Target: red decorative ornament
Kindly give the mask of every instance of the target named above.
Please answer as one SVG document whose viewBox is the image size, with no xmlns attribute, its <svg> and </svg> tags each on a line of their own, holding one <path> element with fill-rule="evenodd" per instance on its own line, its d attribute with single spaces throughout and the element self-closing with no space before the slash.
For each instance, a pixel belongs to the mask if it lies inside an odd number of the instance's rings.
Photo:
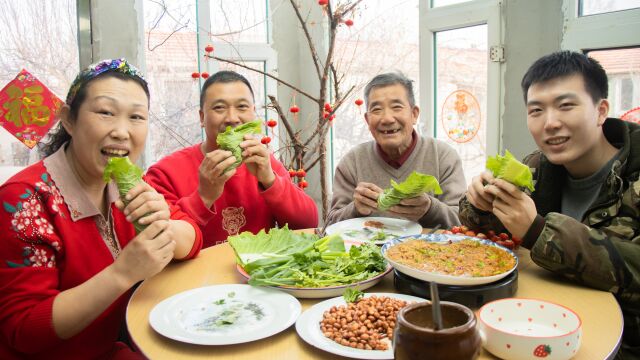
<svg viewBox="0 0 640 360">
<path fill-rule="evenodd" d="M 300 108 L 298 106 L 294 105 L 295 106 L 290 107 L 290 112 L 295 114 L 296 112 L 297 114 L 300 110 Z"/>
<path fill-rule="evenodd" d="M 306 175 L 306 171 L 303 169 L 299 169 L 296 174 L 298 178 L 304 178 Z"/>
<path fill-rule="evenodd" d="M 209 53 L 213 52 L 214 48 L 211 44 L 210 44 L 206 46 L 205 49 L 206 52 Z"/>
<path fill-rule="evenodd" d="M 330 115 L 330 113 L 325 111 L 323 115 L 324 119 L 328 119 Z"/>
<path fill-rule="evenodd" d="M 288 171 L 289 174 L 291 178 L 296 177 L 297 173 L 297 171 L 291 168 Z"/>
<path fill-rule="evenodd" d="M 346 21 L 344 22 L 346 26 L 350 27 L 354 25 L 354 24 L 353 20 L 349 19 L 346 19 L 348 20 L 344 20 Z"/>
<path fill-rule="evenodd" d="M 356 105 L 359 106 L 363 105 L 363 103 L 364 103 L 362 99 L 356 99 L 355 102 Z"/>
<path fill-rule="evenodd" d="M 331 121 L 335 119 L 335 115 L 336 114 L 332 115 L 329 117 L 329 121 Z"/>
<path fill-rule="evenodd" d="M 325 103 L 324 106 L 324 110 L 328 112 L 331 112 L 332 110 L 332 108 L 330 104 L 329 103 Z"/>
<path fill-rule="evenodd" d="M 205 72 L 202 72 L 201 75 L 202 78 L 207 79 L 209 77 L 209 73 Z"/>
<path fill-rule="evenodd" d="M 267 121 L 267 126 L 272 128 L 276 126 L 277 126 L 277 121 L 272 119 L 271 119 Z"/>
<path fill-rule="evenodd" d="M 303 189 L 308 187 L 308 182 L 304 180 L 301 180 L 298 184 L 299 187 Z"/>
<path fill-rule="evenodd" d="M 200 78 L 200 73 L 196 72 L 193 72 L 191 75 L 191 76 L 193 79 L 197 79 Z"/>
<path fill-rule="evenodd" d="M 329 4 L 327 3 L 330 1 L 326 0 L 318 0 L 318 4 L 321 6 L 325 6 Z"/>
<path fill-rule="evenodd" d="M 265 144 L 269 144 L 271 142 L 271 138 L 267 136 L 266 136 L 261 139 L 261 143 L 267 145 Z"/>
</svg>

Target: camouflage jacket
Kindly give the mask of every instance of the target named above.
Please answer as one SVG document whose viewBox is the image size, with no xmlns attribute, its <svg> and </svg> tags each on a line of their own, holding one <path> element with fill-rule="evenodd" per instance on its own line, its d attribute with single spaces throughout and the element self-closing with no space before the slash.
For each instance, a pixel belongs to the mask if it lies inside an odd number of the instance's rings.
<svg viewBox="0 0 640 360">
<path fill-rule="evenodd" d="M 623 311 L 625 324 L 623 347 L 640 357 L 640 138 L 640 125 L 609 118 L 602 128 L 609 142 L 619 149 L 610 172 L 602 186 L 596 200 L 591 204 L 580 222 L 560 213 L 562 192 L 567 173 L 563 166 L 554 165 L 538 150 L 525 158 L 524 163 L 530 167 L 533 173 L 535 190 L 531 195 L 537 208 L 538 216 L 523 240 L 523 246 L 530 248 L 532 260 L 540 266 L 584 285 L 611 292 L 615 295 Z M 485 232 L 489 230 L 504 231 L 504 227 L 493 214 L 475 209 L 464 196 L 460 202 L 460 221 L 472 229 Z"/>
</svg>

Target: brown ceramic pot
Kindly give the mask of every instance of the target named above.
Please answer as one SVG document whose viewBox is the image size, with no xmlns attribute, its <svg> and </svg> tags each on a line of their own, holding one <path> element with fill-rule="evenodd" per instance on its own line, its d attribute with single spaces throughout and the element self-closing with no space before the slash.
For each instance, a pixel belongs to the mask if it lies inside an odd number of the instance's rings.
<svg viewBox="0 0 640 360">
<path fill-rule="evenodd" d="M 453 359 L 457 360 L 470 359 L 475 359 L 479 356 L 481 349 L 481 339 L 476 326 L 476 316 L 469 308 L 459 304 L 450 302 L 440 302 L 442 310 L 443 324 L 443 329 L 436 331 L 433 324 L 431 303 L 421 302 L 408 305 L 398 312 L 393 342 L 394 348 L 394 355 L 396 360 L 414 360 L 421 359 L 438 360 Z"/>
</svg>

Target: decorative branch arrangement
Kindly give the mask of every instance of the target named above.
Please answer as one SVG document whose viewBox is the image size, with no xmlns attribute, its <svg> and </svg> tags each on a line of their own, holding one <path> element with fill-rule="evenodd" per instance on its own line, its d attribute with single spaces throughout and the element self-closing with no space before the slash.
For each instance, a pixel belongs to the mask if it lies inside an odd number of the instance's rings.
<svg viewBox="0 0 640 360">
<path fill-rule="evenodd" d="M 337 32 L 340 25 L 352 26 L 354 22 L 349 17 L 357 6 L 363 0 L 357 0 L 337 2 L 334 9 L 331 4 L 336 1 L 318 0 L 318 5 L 323 8 L 323 12 L 327 17 L 329 33 L 328 51 L 325 59 L 322 59 L 313 43 L 309 30 L 309 24 L 302 14 L 299 5 L 296 0 L 289 0 L 297 18 L 300 26 L 305 35 L 317 77 L 320 84 L 319 94 L 314 95 L 273 75 L 247 66 L 239 62 L 233 61 L 213 55 L 213 47 L 207 45 L 205 57 L 230 64 L 256 72 L 268 77 L 289 88 L 294 92 L 311 100 L 318 107 L 313 111 L 307 113 L 316 112 L 317 121 L 309 127 L 314 129 L 308 136 L 304 137 L 306 129 L 294 130 L 290 119 L 297 120 L 300 108 L 294 104 L 286 112 L 272 94 L 267 94 L 270 101 L 267 107 L 273 109 L 278 115 L 280 123 L 284 125 L 286 132 L 286 140 L 281 143 L 281 148 L 277 149 L 284 164 L 289 167 L 292 178 L 303 189 L 307 187 L 308 183 L 305 178 L 307 172 L 319 163 L 322 207 L 322 217 L 326 218 L 329 205 L 329 193 L 327 179 L 328 168 L 327 149 L 327 134 L 337 111 L 349 97 L 355 88 L 350 88 L 345 92 L 340 91 L 344 75 L 339 75 L 338 71 L 334 65 L 334 52 Z M 278 123 L 270 119 L 267 124 L 272 128 Z M 268 144 L 271 139 L 265 136 L 263 143 Z M 333 99 L 329 98 L 329 89 L 333 90 Z M 356 100 L 356 105 L 361 105 L 363 100 Z"/>
</svg>

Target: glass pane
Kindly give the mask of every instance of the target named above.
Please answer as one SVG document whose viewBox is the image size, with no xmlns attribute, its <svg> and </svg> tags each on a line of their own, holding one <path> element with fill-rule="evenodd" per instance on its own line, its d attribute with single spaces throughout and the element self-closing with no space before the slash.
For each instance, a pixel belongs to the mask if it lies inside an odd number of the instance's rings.
<svg viewBox="0 0 640 360">
<path fill-rule="evenodd" d="M 267 116 L 266 112 L 265 83 L 265 76 L 259 73 L 231 64 L 223 62 L 219 62 L 220 70 L 229 70 L 237 72 L 247 78 L 252 87 L 255 98 L 254 102 L 256 107 L 256 114 L 258 118 L 265 120 Z M 241 62 L 242 64 L 257 70 L 265 72 L 265 62 Z"/>
<path fill-rule="evenodd" d="M 636 8 L 640 7 L 640 0 L 580 0 L 580 15 L 590 15 L 611 12 L 630 9 Z"/>
<path fill-rule="evenodd" d="M 268 43 L 267 32 L 268 27 L 267 16 L 267 12 L 268 0 L 236 0 L 232 1 L 224 0 L 210 0 L 211 27 L 211 31 L 214 41 L 224 41 L 232 43 L 243 42 L 264 43 Z"/>
<path fill-rule="evenodd" d="M 456 4 L 472 1 L 473 0 L 432 0 L 432 6 L 433 8 L 438 7 Z"/>
<path fill-rule="evenodd" d="M 448 143 L 457 151 L 461 158 L 466 179 L 469 183 L 471 178 L 484 170 L 486 158 L 486 141 L 487 65 L 487 24 L 446 31 L 436 33 L 436 86 L 435 131 L 436 137 Z"/>
<path fill-rule="evenodd" d="M 416 103 L 419 103 L 419 84 L 418 9 L 418 0 L 410 0 L 399 2 L 393 2 L 382 0 L 367 0 L 361 7 L 361 11 L 354 17 L 354 25 L 349 28 L 341 26 L 337 33 L 335 64 L 339 74 L 344 74 L 341 87 L 343 94 L 354 85 L 353 92 L 336 113 L 336 117 L 333 121 L 333 150 L 334 168 L 349 150 L 356 145 L 373 139 L 364 120 L 365 105 L 358 106 L 354 103 L 356 99 L 364 99 L 363 90 L 367 82 L 380 73 L 395 71 L 400 71 L 413 80 Z"/>
<path fill-rule="evenodd" d="M 164 2 L 167 7 L 166 12 L 155 0 L 145 0 L 143 5 L 145 20 L 145 34 L 146 78 L 149 83 L 151 95 L 150 124 L 148 140 L 151 151 L 147 164 L 151 164 L 164 156 L 184 147 L 201 142 L 201 128 L 199 122 L 199 91 L 200 81 L 192 78 L 192 72 L 198 72 L 197 40 L 196 27 L 196 1 Z"/>
<path fill-rule="evenodd" d="M 608 77 L 610 110 L 609 116 L 614 117 L 623 118 L 640 122 L 640 47 L 635 48 L 617 49 L 592 51 L 588 52 L 589 56 L 599 61 L 607 73 Z"/>
<path fill-rule="evenodd" d="M 30 72 L 62 100 L 64 100 L 68 89 L 79 69 L 77 37 L 76 0 L 59 0 L 55 2 L 41 1 L 22 1 L 0 0 L 0 64 L 0 90 L 19 73 L 22 68 Z M 0 130 L 0 166 L 25 166 L 38 160 L 37 147 L 31 150 L 2 127 Z"/>
</svg>

